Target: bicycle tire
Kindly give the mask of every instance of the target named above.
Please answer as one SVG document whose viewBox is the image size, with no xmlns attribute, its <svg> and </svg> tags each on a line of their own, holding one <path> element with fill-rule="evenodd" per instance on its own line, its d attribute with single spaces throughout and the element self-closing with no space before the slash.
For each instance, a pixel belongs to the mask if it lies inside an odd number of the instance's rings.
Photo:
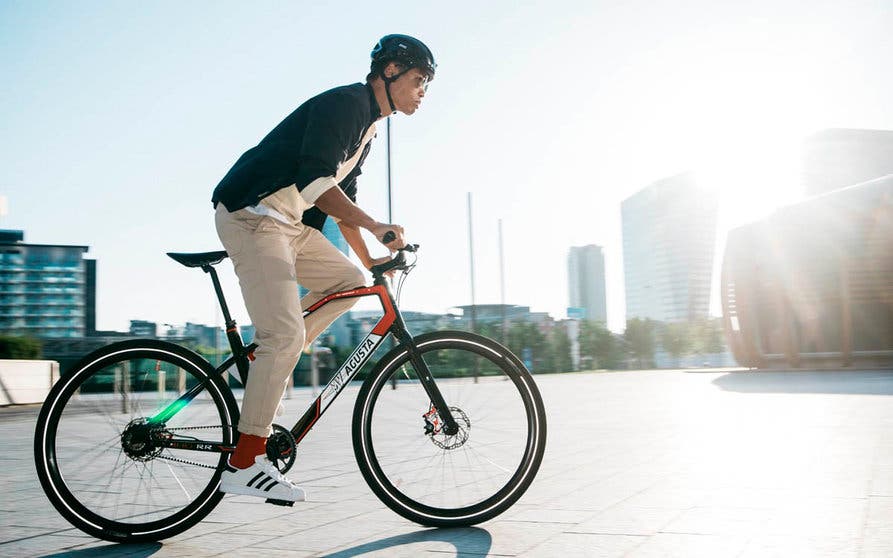
<svg viewBox="0 0 893 558">
<path fill-rule="evenodd" d="M 115 542 L 142 542 L 162 540 L 183 532 L 205 517 L 224 497 L 217 489 L 227 454 L 187 451 L 153 445 L 151 438 L 159 433 L 156 429 L 138 444 L 132 435 L 140 428 L 147 432 L 145 419 L 176 399 L 185 386 L 204 382 L 205 389 L 161 427 L 168 433 L 175 431 L 228 444 L 232 443 L 239 414 L 234 396 L 210 364 L 196 353 L 174 344 L 153 340 L 134 340 L 111 344 L 87 355 L 55 384 L 41 408 L 35 431 L 34 452 L 39 481 L 53 506 L 75 527 L 97 538 Z"/>
<path fill-rule="evenodd" d="M 415 343 L 462 430 L 452 438 L 436 430 L 437 415 L 430 416 L 433 408 L 412 367 L 408 347 L 400 344 L 380 360 L 362 386 L 355 405 L 353 420 L 353 443 L 356 460 L 367 483 L 379 499 L 397 514 L 422 525 L 437 527 L 456 527 L 476 524 L 500 515 L 521 497 L 533 481 L 545 453 L 546 421 L 542 399 L 530 373 L 508 349 L 485 337 L 465 332 L 440 331 L 415 337 Z M 426 434 L 423 415 L 427 415 L 435 430 Z M 478 361 L 477 374 L 468 366 Z M 388 387 L 396 376 L 396 387 Z M 486 426 L 493 422 L 496 431 Z"/>
</svg>

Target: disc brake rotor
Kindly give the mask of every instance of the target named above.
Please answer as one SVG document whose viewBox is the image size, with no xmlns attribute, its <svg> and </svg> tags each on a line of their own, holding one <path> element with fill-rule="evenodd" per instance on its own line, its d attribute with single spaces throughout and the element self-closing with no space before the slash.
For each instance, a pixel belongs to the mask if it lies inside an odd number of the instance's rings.
<svg viewBox="0 0 893 558">
<path fill-rule="evenodd" d="M 449 450 L 457 449 L 466 443 L 469 437 L 471 426 L 470 420 L 465 412 L 456 407 L 449 407 L 451 412 L 459 427 L 458 433 L 451 435 L 447 435 L 444 431 L 444 424 L 436 410 L 432 405 L 431 409 L 423 415 L 425 434 L 429 436 L 433 444 L 442 449 Z"/>
</svg>

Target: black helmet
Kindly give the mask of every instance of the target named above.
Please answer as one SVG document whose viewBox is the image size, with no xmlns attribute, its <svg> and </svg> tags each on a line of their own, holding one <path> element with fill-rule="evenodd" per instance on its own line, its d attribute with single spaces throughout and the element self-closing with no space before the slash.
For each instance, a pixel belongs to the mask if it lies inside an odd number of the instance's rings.
<svg viewBox="0 0 893 558">
<path fill-rule="evenodd" d="M 426 45 L 414 37 L 400 34 L 389 34 L 380 39 L 371 52 L 371 74 L 381 74 L 389 62 L 397 62 L 407 67 L 407 69 L 418 68 L 427 74 L 428 81 L 433 80 L 436 69 L 436 65 L 433 55 Z"/>
</svg>

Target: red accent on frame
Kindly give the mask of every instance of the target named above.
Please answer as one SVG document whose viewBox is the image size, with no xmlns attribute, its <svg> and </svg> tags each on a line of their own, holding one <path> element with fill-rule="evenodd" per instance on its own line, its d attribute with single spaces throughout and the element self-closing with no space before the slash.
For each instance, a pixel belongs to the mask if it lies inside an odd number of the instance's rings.
<svg viewBox="0 0 893 558">
<path fill-rule="evenodd" d="M 369 296 L 374 295 L 379 297 L 384 311 L 384 314 L 381 319 L 376 325 L 372 332 L 378 335 L 384 335 L 396 319 L 396 312 L 391 303 L 388 295 L 386 286 L 382 285 L 376 285 L 369 287 L 363 287 L 335 293 L 329 295 L 312 305 L 306 309 L 304 315 L 311 313 L 330 301 L 345 298 Z"/>
<path fill-rule="evenodd" d="M 306 435 L 310 431 L 313 426 L 318 420 L 320 416 L 321 400 L 322 394 L 316 399 L 316 413 L 314 418 L 306 428 L 295 441 L 297 445 Z"/>
<path fill-rule="evenodd" d="M 378 294 L 384 310 L 384 314 L 372 332 L 381 336 L 385 335 L 390 327 L 396 319 L 396 312 L 392 305 L 385 286 L 383 285 L 378 285 L 373 288 L 378 290 Z"/>
</svg>

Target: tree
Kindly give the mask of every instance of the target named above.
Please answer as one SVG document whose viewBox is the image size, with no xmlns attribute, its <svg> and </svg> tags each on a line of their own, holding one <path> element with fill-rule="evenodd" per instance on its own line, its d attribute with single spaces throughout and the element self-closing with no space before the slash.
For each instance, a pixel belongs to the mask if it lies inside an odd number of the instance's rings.
<svg viewBox="0 0 893 558">
<path fill-rule="evenodd" d="M 581 323 L 579 340 L 580 344 L 581 358 L 591 361 L 591 368 L 617 369 L 621 366 L 623 359 L 623 350 L 621 342 L 602 323 L 586 320 Z"/>
<path fill-rule="evenodd" d="M 710 354 L 723 352 L 725 349 L 725 333 L 722 324 L 722 318 L 714 318 L 697 321 L 693 325 L 693 352 L 697 354 Z"/>
<path fill-rule="evenodd" d="M 531 360 L 535 363 L 533 369 L 539 370 L 547 355 L 548 347 L 546 338 L 535 324 L 528 322 L 513 322 L 509 328 L 506 342 L 510 350 L 520 358 L 524 359 L 523 353 L 525 348 L 529 349 L 533 355 Z"/>
<path fill-rule="evenodd" d="M 664 324 L 660 333 L 661 344 L 664 350 L 674 358 L 677 366 L 679 365 L 679 359 L 683 356 L 689 354 L 694 346 L 693 333 L 693 327 L 688 323 L 682 321 L 677 323 L 672 323 Z"/>
<path fill-rule="evenodd" d="M 21 337 L 4 335 L 0 335 L 0 359 L 34 360 L 42 358 L 42 346 L 39 340 L 28 337 Z"/>
<path fill-rule="evenodd" d="M 639 367 L 643 368 L 647 365 L 652 367 L 654 358 L 655 346 L 654 335 L 655 325 L 653 321 L 646 319 L 634 318 L 627 321 L 627 326 L 623 336 L 631 356 L 635 358 Z"/>
<path fill-rule="evenodd" d="M 214 366 L 218 366 L 230 352 L 230 347 L 217 349 L 219 348 L 203 345 L 196 345 L 189 347 L 210 362 Z M 235 369 L 233 369 L 233 373 L 235 373 Z"/>
<path fill-rule="evenodd" d="M 570 340 L 565 329 L 561 327 L 555 327 L 552 331 L 549 340 L 550 366 L 545 370 L 555 372 L 565 372 L 572 371 L 573 365 L 570 352 L 571 348 Z"/>
</svg>

